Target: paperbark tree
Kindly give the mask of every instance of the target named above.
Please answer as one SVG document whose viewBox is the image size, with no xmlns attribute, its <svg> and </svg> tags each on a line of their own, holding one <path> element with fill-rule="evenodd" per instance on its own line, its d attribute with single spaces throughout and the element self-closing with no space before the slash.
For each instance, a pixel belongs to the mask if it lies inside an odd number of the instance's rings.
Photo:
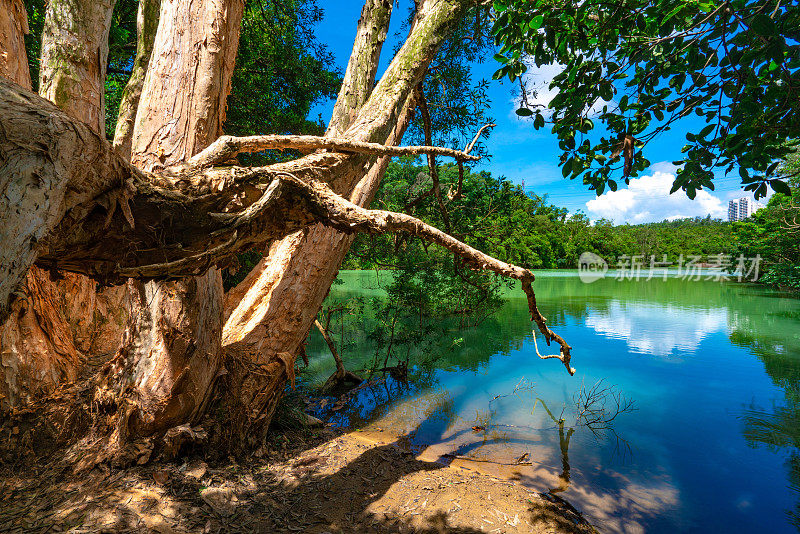
<svg viewBox="0 0 800 534">
<path fill-rule="evenodd" d="M 96 402 L 119 408 L 118 439 L 150 435 L 197 419 L 204 412 L 216 377 L 226 374 L 217 398 L 233 445 L 259 435 L 268 425 L 287 380 L 293 380 L 295 351 L 307 332 L 355 232 L 406 232 L 440 245 L 463 258 L 465 265 L 520 280 L 529 300 L 532 318 L 545 336 L 561 345 L 560 358 L 570 372 L 570 347 L 547 327 L 535 304 L 530 271 L 498 261 L 407 215 L 366 209 L 392 155 L 432 153 L 462 162 L 476 158 L 464 152 L 434 147 L 397 147 L 415 106 L 414 91 L 453 23 L 475 4 L 464 0 L 430 0 L 419 3 L 408 37 L 377 84 L 373 86 L 379 52 L 386 31 L 391 2 L 369 0 L 364 9 L 348 70 L 327 136 L 261 136 L 212 140 L 220 132 L 233 64 L 241 0 L 162 1 L 160 20 L 135 122 L 131 166 L 102 137 L 30 93 L 0 79 L 0 113 L 5 119 L 0 151 L 3 155 L 0 189 L 15 193 L 0 197 L 0 229 L 11 250 L 0 252 L 0 311 L 7 313 L 13 290 L 33 262 L 44 268 L 81 273 L 112 284 L 127 278 L 155 281 L 132 283 L 132 314 L 121 353 L 102 369 Z M 225 334 L 225 369 L 220 367 L 221 295 L 215 266 L 223 265 L 239 252 L 273 243 L 267 265 L 246 279 L 243 291 L 231 293 Z M 229 165 L 236 153 L 277 147 L 295 148 L 312 153 L 293 161 L 261 167 Z M 44 182 L 47 195 L 28 184 Z"/>
<path fill-rule="evenodd" d="M 98 295 L 96 282 L 83 275 L 66 273 L 55 278 L 35 266 L 27 274 L 25 285 L 9 318 L 0 326 L 0 353 L 2 358 L 0 396 L 0 407 L 7 409 L 47 393 L 60 384 L 74 380 L 82 373 L 88 356 L 99 360 L 116 350 L 124 321 L 122 308 L 124 292 L 110 289 Z M 114 1 L 102 3 L 82 2 L 51 3 L 47 9 L 40 71 L 42 95 L 54 101 L 59 100 L 63 109 L 98 132 L 103 132 L 103 85 L 110 19 Z M 31 83 L 23 37 L 27 30 L 26 10 L 20 1 L 7 2 L 0 18 L 0 75 L 30 89 Z M 73 49 L 78 38 L 86 42 L 86 46 Z"/>
<path fill-rule="evenodd" d="M 130 77 L 123 91 L 113 143 L 115 147 L 124 158 L 129 159 L 131 155 L 131 148 L 133 136 L 133 131 L 145 78 L 152 51 L 159 20 L 160 0 L 140 0 L 137 12 L 137 46 Z"/>
<path fill-rule="evenodd" d="M 244 4 L 242 0 L 196 0 L 191 2 L 164 0 L 161 4 L 158 28 L 139 100 L 131 146 L 131 162 L 141 169 L 153 171 L 184 162 L 215 140 L 221 133 L 234 65 Z M 185 280 L 162 282 L 131 281 L 128 286 L 131 297 L 130 318 L 120 353 L 112 364 L 114 374 L 122 370 L 123 379 L 116 382 L 121 392 L 132 385 L 136 392 L 137 408 L 131 414 L 128 431 L 138 435 L 148 435 L 192 420 L 200 414 L 211 392 L 211 385 L 220 366 L 222 354 L 221 345 L 223 291 L 221 273 L 212 266 L 205 274 Z M 148 30 L 141 20 L 142 36 L 146 41 Z M 124 130 L 115 141 L 124 146 Z M 142 55 L 146 54 L 146 44 L 140 44 Z M 136 98 L 135 90 L 128 97 Z"/>
</svg>

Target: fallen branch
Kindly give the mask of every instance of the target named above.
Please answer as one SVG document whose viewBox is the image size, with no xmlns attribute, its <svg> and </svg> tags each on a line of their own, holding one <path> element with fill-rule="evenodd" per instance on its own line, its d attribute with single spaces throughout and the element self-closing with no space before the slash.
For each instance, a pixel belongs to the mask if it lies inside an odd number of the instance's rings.
<svg viewBox="0 0 800 534">
<path fill-rule="evenodd" d="M 303 135 L 259 135 L 243 137 L 222 136 L 204 150 L 190 159 L 187 166 L 193 168 L 204 167 L 228 161 L 242 152 L 256 152 L 273 149 L 295 149 L 307 152 L 323 149 L 339 152 L 360 153 L 384 156 L 400 156 L 428 154 L 454 158 L 458 161 L 475 161 L 481 158 L 468 153 L 448 148 L 432 146 L 388 146 L 377 143 L 363 142 L 345 139 Z"/>
</svg>

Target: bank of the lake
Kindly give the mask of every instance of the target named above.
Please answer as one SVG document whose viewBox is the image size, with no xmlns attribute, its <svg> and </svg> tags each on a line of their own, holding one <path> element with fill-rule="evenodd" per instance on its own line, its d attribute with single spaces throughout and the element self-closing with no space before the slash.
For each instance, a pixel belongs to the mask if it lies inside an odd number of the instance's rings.
<svg viewBox="0 0 800 534">
<path fill-rule="evenodd" d="M 483 464 L 485 469 L 511 477 L 532 490 L 555 493 L 570 502 L 603 531 L 666 531 L 787 532 L 795 530 L 800 472 L 797 431 L 800 426 L 800 300 L 761 286 L 700 279 L 617 280 L 612 276 L 585 285 L 574 271 L 537 272 L 536 288 L 539 305 L 552 327 L 573 345 L 575 377 L 568 376 L 557 361 L 540 361 L 536 356 L 523 294 L 509 289 L 501 310 L 475 327 L 460 330 L 455 323 L 409 343 L 402 350 L 412 363 L 408 387 L 389 379 L 381 388 L 366 388 L 342 409 L 323 408 L 318 412 L 336 423 L 399 435 L 421 458 Z M 385 298 L 379 275 L 366 271 L 341 273 L 342 284 L 333 287 L 329 302 L 361 299 L 361 309 L 332 322 L 349 369 L 365 368 L 376 356 L 375 329 L 382 319 L 370 301 Z M 615 394 L 634 401 L 636 410 L 620 414 L 609 427 L 597 432 L 577 421 L 573 398 L 600 381 L 612 388 L 605 401 L 612 407 Z M 313 333 L 307 350 L 311 363 L 304 377 L 313 384 L 332 372 L 332 361 L 322 340 Z M 566 422 L 559 428 L 549 414 L 562 415 Z"/>
</svg>

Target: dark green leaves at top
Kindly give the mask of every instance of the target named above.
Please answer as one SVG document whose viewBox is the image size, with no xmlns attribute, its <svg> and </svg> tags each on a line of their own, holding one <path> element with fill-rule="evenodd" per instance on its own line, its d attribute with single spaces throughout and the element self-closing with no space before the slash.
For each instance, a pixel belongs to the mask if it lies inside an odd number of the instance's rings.
<svg viewBox="0 0 800 534">
<path fill-rule="evenodd" d="M 776 35 L 777 31 L 777 27 L 771 18 L 767 15 L 759 13 L 753 17 L 750 22 L 750 26 L 753 31 L 759 35 L 767 37 Z"/>
<path fill-rule="evenodd" d="M 770 185 L 775 192 L 785 194 L 783 195 L 791 196 L 792 192 L 789 186 L 783 181 L 778 179 L 774 179 L 770 181 Z"/>
<path fill-rule="evenodd" d="M 693 197 L 700 189 L 712 189 L 715 175 L 730 173 L 738 166 L 752 173 L 741 182 L 758 196 L 765 195 L 775 178 L 768 169 L 791 151 L 789 140 L 800 139 L 800 94 L 797 89 L 800 77 L 800 2 L 777 3 L 773 0 L 737 0 L 723 4 L 714 0 L 627 0 L 623 3 L 597 0 L 499 0 L 495 3 L 493 35 L 504 59 L 495 76 L 515 80 L 531 65 L 561 65 L 562 71 L 552 79 L 551 88 L 558 92 L 546 111 L 563 154 L 560 160 L 566 177 L 582 176 L 586 186 L 601 192 L 615 175 L 634 176 L 646 169 L 645 151 L 658 136 L 688 117 L 703 117 L 704 123 L 693 122 L 681 158 L 675 158 L 683 173 L 677 187 Z M 614 157 L 621 139 L 632 135 L 637 141 L 631 158 Z M 602 110 L 590 117 L 588 113 L 598 101 Z M 545 126 L 537 114 L 533 128 Z M 583 164 L 574 165 L 576 155 Z"/>
<path fill-rule="evenodd" d="M 542 25 L 544 21 L 544 16 L 542 15 L 535 15 L 530 21 L 528 25 L 531 30 L 538 30 Z"/>
</svg>

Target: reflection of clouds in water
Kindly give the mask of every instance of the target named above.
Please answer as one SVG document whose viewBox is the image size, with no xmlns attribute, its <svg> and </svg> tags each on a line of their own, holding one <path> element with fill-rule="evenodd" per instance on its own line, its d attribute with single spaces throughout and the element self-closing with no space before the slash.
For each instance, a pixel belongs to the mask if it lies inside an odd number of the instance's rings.
<svg viewBox="0 0 800 534">
<path fill-rule="evenodd" d="M 616 491 L 600 491 L 585 485 L 572 483 L 569 491 L 563 496 L 577 508 L 593 523 L 599 526 L 601 531 L 606 532 L 635 533 L 646 532 L 645 526 L 650 518 L 657 517 L 677 508 L 679 504 L 679 492 L 667 478 L 654 478 L 645 483 L 633 481 L 618 473 L 610 473 L 616 479 L 619 485 Z"/>
<path fill-rule="evenodd" d="M 624 339 L 632 352 L 658 356 L 671 356 L 676 350 L 692 352 L 696 350 L 699 343 L 710 333 L 728 330 L 728 310 L 724 308 L 701 309 L 653 303 L 639 302 L 624 303 L 613 299 L 607 309 L 601 310 L 589 308 L 585 324 L 604 336 L 616 339 Z"/>
</svg>

